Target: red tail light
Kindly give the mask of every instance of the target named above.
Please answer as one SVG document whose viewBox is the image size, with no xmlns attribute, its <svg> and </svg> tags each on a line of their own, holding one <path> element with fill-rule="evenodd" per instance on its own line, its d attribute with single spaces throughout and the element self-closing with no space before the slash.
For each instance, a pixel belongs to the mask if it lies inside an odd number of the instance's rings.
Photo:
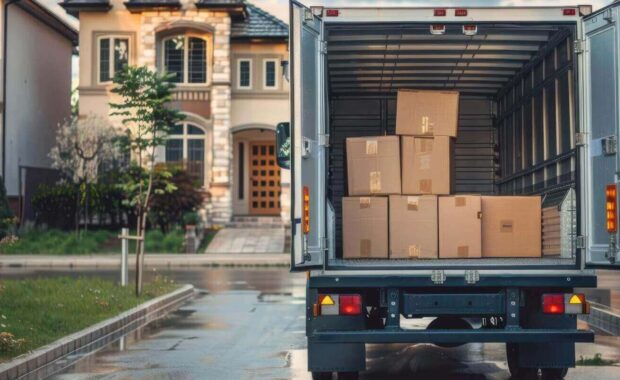
<svg viewBox="0 0 620 380">
<path fill-rule="evenodd" d="M 350 295 L 339 295 L 339 315 L 357 315 L 361 314 L 362 308 L 361 299 L 361 295 L 357 294 Z"/>
<path fill-rule="evenodd" d="M 576 14 L 576 9 L 572 8 L 567 8 L 563 9 L 563 15 L 566 16 L 575 16 Z"/>
<path fill-rule="evenodd" d="M 564 314 L 565 308 L 565 299 L 564 294 L 544 294 L 542 297 L 542 302 L 543 312 L 546 314 Z"/>
<path fill-rule="evenodd" d="M 459 17 L 463 17 L 468 15 L 468 10 L 466 9 L 456 9 L 455 12 L 455 16 Z"/>
<path fill-rule="evenodd" d="M 617 207 L 617 188 L 615 184 L 611 184 L 606 186 L 606 219 L 607 231 L 610 233 L 617 233 L 618 231 L 617 220 L 618 222 Z"/>
</svg>

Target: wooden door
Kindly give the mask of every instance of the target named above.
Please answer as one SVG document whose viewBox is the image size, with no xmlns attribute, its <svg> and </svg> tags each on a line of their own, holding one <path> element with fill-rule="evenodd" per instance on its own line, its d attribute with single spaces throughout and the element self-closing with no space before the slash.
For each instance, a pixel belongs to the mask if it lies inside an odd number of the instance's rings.
<svg viewBox="0 0 620 380">
<path fill-rule="evenodd" d="M 250 214 L 255 215 L 279 215 L 281 210 L 280 195 L 281 195 L 280 176 L 280 169 L 276 163 L 274 142 L 268 141 L 262 142 L 254 142 L 250 144 L 250 189 L 249 206 Z"/>
</svg>

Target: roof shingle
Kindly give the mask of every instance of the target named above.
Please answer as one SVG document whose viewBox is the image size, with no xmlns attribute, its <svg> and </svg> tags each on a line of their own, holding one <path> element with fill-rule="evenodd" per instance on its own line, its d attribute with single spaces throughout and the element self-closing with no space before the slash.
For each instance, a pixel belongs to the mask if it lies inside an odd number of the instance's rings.
<svg viewBox="0 0 620 380">
<path fill-rule="evenodd" d="M 246 6 L 247 16 L 244 20 L 233 22 L 231 26 L 231 38 L 238 38 L 267 37 L 274 38 L 288 38 L 288 25 L 284 22 L 262 9 L 249 2 L 245 2 Z M 221 1 L 225 0 L 217 0 Z"/>
</svg>

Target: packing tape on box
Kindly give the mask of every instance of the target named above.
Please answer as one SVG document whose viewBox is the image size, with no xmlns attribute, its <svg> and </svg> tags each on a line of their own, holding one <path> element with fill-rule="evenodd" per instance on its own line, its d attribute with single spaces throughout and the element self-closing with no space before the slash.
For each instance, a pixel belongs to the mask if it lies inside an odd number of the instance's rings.
<svg viewBox="0 0 620 380">
<path fill-rule="evenodd" d="M 500 232 L 512 233 L 513 231 L 513 224 L 514 224 L 513 220 L 501 220 L 500 223 Z"/>
<path fill-rule="evenodd" d="M 373 171 L 375 172 L 370 172 L 369 179 L 370 179 L 369 184 L 371 194 L 372 193 L 377 193 L 381 192 L 381 172 L 379 171 Z"/>
<path fill-rule="evenodd" d="M 371 256 L 371 240 L 369 239 L 361 239 L 360 242 L 360 257 L 367 258 Z"/>
<path fill-rule="evenodd" d="M 421 170 L 429 170 L 431 169 L 432 157 L 430 154 L 422 154 L 418 156 L 418 168 Z"/>
<path fill-rule="evenodd" d="M 416 211 L 418 210 L 419 202 L 419 197 L 415 196 L 408 196 L 407 199 L 407 209 L 412 211 Z"/>
<path fill-rule="evenodd" d="M 456 197 L 454 198 L 455 202 L 455 207 L 462 207 L 466 206 L 466 198 L 464 197 Z"/>
<path fill-rule="evenodd" d="M 419 182 L 419 189 L 421 193 L 430 194 L 432 194 L 432 180 L 430 179 L 421 179 Z"/>
<path fill-rule="evenodd" d="M 376 140 L 367 140 L 366 143 L 366 155 L 377 155 L 378 151 L 378 141 Z"/>
<path fill-rule="evenodd" d="M 410 258 L 420 258 L 421 254 L 421 249 L 419 246 L 415 245 L 410 245 L 408 248 L 408 254 Z"/>
<path fill-rule="evenodd" d="M 369 197 L 360 197 L 359 200 L 360 209 L 370 208 L 371 202 L 371 198 Z"/>
<path fill-rule="evenodd" d="M 430 123 L 430 117 L 428 116 L 422 116 L 421 121 L 421 131 L 423 135 L 432 135 L 433 133 L 433 129 L 434 123 Z"/>
<path fill-rule="evenodd" d="M 458 246 L 457 249 L 457 257 L 460 258 L 465 258 L 469 257 L 469 250 L 468 246 Z"/>
</svg>

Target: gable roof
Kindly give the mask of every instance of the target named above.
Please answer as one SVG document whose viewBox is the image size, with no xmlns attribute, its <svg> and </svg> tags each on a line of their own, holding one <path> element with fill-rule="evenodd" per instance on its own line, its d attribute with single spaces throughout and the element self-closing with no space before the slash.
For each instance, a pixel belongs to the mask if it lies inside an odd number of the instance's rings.
<svg viewBox="0 0 620 380">
<path fill-rule="evenodd" d="M 197 8 L 223 10 L 228 11 L 232 16 L 231 39 L 263 38 L 284 39 L 288 38 L 288 24 L 255 5 L 244 0 L 194 0 Z M 110 0 L 64 0 L 60 5 L 69 13 L 77 16 L 79 12 L 90 11 L 104 12 L 111 9 Z M 134 11 L 170 7 L 178 7 L 180 0 L 126 0 L 125 5 L 129 10 Z"/>
<path fill-rule="evenodd" d="M 249 2 L 245 2 L 246 8 L 246 15 L 245 19 L 238 21 L 233 21 L 231 28 L 231 38 L 253 38 L 257 37 L 278 38 L 288 38 L 288 25 L 284 22 L 262 9 Z M 217 0 L 220 1 L 227 1 L 225 0 Z"/>
</svg>

